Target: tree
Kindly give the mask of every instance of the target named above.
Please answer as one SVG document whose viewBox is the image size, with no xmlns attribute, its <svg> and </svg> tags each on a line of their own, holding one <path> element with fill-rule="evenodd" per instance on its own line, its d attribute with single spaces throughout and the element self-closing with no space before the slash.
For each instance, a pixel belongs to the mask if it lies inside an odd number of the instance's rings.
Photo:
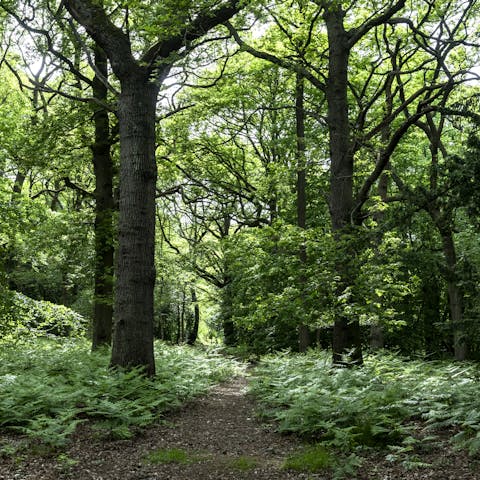
<svg viewBox="0 0 480 480">
<path fill-rule="evenodd" d="M 93 107 L 94 138 L 91 142 L 91 148 L 95 179 L 95 189 L 93 195 L 71 179 L 71 175 L 66 168 L 64 177 L 55 178 L 54 183 L 55 187 L 51 191 L 53 208 L 58 208 L 60 193 L 66 188 L 72 189 L 79 194 L 79 199 L 94 196 L 95 200 L 95 249 L 92 348 L 111 343 L 113 307 L 113 265 L 114 245 L 113 222 L 113 161 L 110 148 L 114 140 L 110 137 L 109 103 L 108 92 L 115 89 L 108 85 L 108 69 L 107 60 L 101 49 L 94 47 L 94 59 L 82 55 L 82 40 L 81 35 L 64 22 L 59 15 L 45 15 L 44 5 L 31 6 L 26 4 L 19 3 L 15 11 L 8 3 L 2 2 L 2 7 L 18 25 L 20 38 L 30 35 L 34 46 L 28 53 L 34 51 L 41 64 L 37 72 L 28 64 L 27 53 L 19 50 L 24 66 L 14 67 L 7 59 L 6 64 L 16 75 L 23 89 L 33 89 L 33 110 L 32 123 L 38 124 L 37 113 L 41 111 L 46 115 L 47 107 L 60 97 L 65 97 L 78 106 L 87 103 Z M 14 193 L 20 190 L 25 178 L 26 169 L 18 169 L 14 189 Z M 85 97 L 84 92 L 85 87 L 90 87 L 93 95 Z M 16 33 L 14 28 L 10 34 L 12 39 Z M 25 71 L 29 72 L 30 78 L 25 79 Z M 90 78 L 92 69 L 95 73 L 93 79 Z M 38 104 L 42 99 L 42 109 Z M 83 112 L 86 116 L 91 112 Z"/>
<path fill-rule="evenodd" d="M 173 9 L 169 11 L 170 18 L 164 18 L 165 24 L 174 23 L 168 31 L 160 29 L 157 37 L 144 51 L 139 58 L 135 58 L 130 34 L 115 25 L 102 4 L 88 0 L 66 0 L 63 4 L 72 17 L 82 25 L 90 36 L 105 53 L 121 86 L 117 113 L 119 124 L 120 156 L 119 236 L 116 275 L 117 279 L 115 309 L 116 315 L 111 362 L 112 366 L 144 366 L 147 374 L 153 374 L 155 370 L 153 354 L 153 294 L 155 279 L 154 256 L 156 175 L 155 142 L 156 105 L 159 89 L 179 55 L 191 48 L 193 43 L 211 29 L 231 18 L 239 10 L 239 1 L 222 3 L 211 12 L 205 8 L 199 11 L 180 10 L 173 14 Z"/>
<path fill-rule="evenodd" d="M 104 107 L 94 104 L 94 114 L 95 140 L 91 148 L 95 177 L 95 253 L 94 294 L 94 308 L 92 342 L 92 350 L 102 345 L 110 345 L 112 336 L 113 304 L 114 233 L 113 216 L 114 211 L 113 184 L 114 172 L 111 151 L 110 119 L 108 110 Z M 94 51 L 94 59 L 97 72 L 92 81 L 92 96 L 100 102 L 107 104 L 108 92 L 108 61 L 103 51 L 97 47 Z"/>
<path fill-rule="evenodd" d="M 292 53 L 266 51 L 246 43 L 231 24 L 228 29 L 242 49 L 257 57 L 299 73 L 323 94 L 327 105 L 326 118 L 329 134 L 330 182 L 329 206 L 332 231 L 339 251 L 336 264 L 337 298 L 351 296 L 357 268 L 354 261 L 358 254 L 356 232 L 365 218 L 365 205 L 369 198 L 371 188 L 384 171 L 401 139 L 411 127 L 430 110 L 443 91 L 451 88 L 465 77 L 462 67 L 451 72 L 448 59 L 453 49 L 467 42 L 465 37 L 473 7 L 471 2 L 457 6 L 451 5 L 440 17 L 434 8 L 419 8 L 419 13 L 411 17 L 404 11 L 405 0 L 398 0 L 378 6 L 365 5 L 362 1 L 354 2 L 347 8 L 340 2 L 298 2 L 299 20 L 293 22 L 291 15 L 277 14 L 276 10 L 265 7 L 272 21 L 284 35 L 283 51 L 286 43 Z M 360 329 L 358 318 L 352 317 L 339 305 L 333 328 L 333 362 L 341 364 L 362 364 Z M 382 151 L 369 171 L 358 173 L 359 153 L 368 150 L 381 134 L 388 131 L 388 138 L 382 138 Z M 391 86 L 391 75 L 395 78 L 394 111 L 382 117 L 378 113 L 379 100 L 383 91 Z M 351 61 L 355 53 L 365 57 L 365 51 L 377 59 L 368 64 Z M 405 87 L 407 76 L 414 75 L 420 80 L 412 89 Z M 433 46 L 428 43 L 433 30 L 436 40 Z M 429 70 L 440 74 L 422 75 L 427 65 Z M 361 86 L 355 85 L 355 77 L 362 79 Z M 389 37 L 396 38 L 396 45 L 392 45 Z M 314 37 L 313 32 L 319 32 L 319 40 Z M 412 108 L 416 111 L 403 118 Z M 319 25 L 319 19 L 323 19 L 323 29 Z M 325 54 L 318 57 L 318 49 Z M 358 302 L 353 296 L 350 301 Z M 383 60 L 390 57 L 389 63 Z"/>
</svg>

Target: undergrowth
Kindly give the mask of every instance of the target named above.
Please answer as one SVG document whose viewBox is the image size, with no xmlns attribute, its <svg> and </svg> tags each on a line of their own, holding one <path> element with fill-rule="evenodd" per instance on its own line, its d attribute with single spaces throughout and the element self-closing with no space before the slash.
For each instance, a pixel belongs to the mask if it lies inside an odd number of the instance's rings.
<svg viewBox="0 0 480 480">
<path fill-rule="evenodd" d="M 465 448 L 472 454 L 480 452 L 480 399 L 478 383 L 480 371 L 476 365 L 466 363 L 432 362 L 409 360 L 390 354 L 368 355 L 364 367 L 349 369 L 331 367 L 330 355 L 324 352 L 314 352 L 304 355 L 294 355 L 288 354 L 265 357 L 256 370 L 251 389 L 259 401 L 261 414 L 278 422 L 278 429 L 285 432 L 295 432 L 335 450 L 349 453 L 360 447 L 389 448 L 391 460 L 420 448 L 426 449 L 437 441 L 436 432 L 450 427 L 457 432 L 452 439 L 459 447 Z"/>
<path fill-rule="evenodd" d="M 212 351 L 201 351 L 197 349 L 159 344 L 156 349 L 157 376 L 152 379 L 144 378 L 139 370 L 111 372 L 108 368 L 109 356 L 107 350 L 91 353 L 85 340 L 49 340 L 35 339 L 30 342 L 14 345 L 3 344 L 0 350 L 0 429 L 17 432 L 51 447 L 62 447 L 80 423 L 92 420 L 99 434 L 120 438 L 127 438 L 133 435 L 134 427 L 142 427 L 152 423 L 164 412 L 179 406 L 189 399 L 204 392 L 213 384 L 229 377 L 239 368 L 239 364 Z"/>
<path fill-rule="evenodd" d="M 187 464 L 194 463 L 202 459 L 202 457 L 196 453 L 192 453 L 188 451 L 182 449 L 176 448 L 171 448 L 169 449 L 158 449 L 148 453 L 145 458 L 146 463 L 151 464 L 181 464 L 185 465 Z"/>
</svg>

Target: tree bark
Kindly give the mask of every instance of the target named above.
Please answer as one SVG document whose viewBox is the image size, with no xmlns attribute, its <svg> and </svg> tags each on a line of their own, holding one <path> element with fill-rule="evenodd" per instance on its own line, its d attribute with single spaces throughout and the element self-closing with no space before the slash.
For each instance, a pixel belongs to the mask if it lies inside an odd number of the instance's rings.
<svg viewBox="0 0 480 480">
<path fill-rule="evenodd" d="M 352 222 L 351 216 L 353 209 L 353 152 L 351 148 L 348 102 L 347 94 L 348 90 L 348 66 L 350 49 L 348 35 L 343 26 L 344 13 L 341 8 L 332 6 L 325 10 L 324 18 L 327 29 L 329 45 L 329 74 L 326 87 L 326 95 L 328 108 L 327 119 L 329 129 L 330 171 L 330 184 L 329 207 L 334 237 L 339 249 L 342 253 L 336 261 L 336 274 L 339 279 L 338 286 L 338 295 L 342 294 L 346 288 L 352 284 L 353 272 L 349 265 L 348 241 L 346 235 Z M 333 332 L 333 364 L 359 364 L 363 363 L 360 335 L 360 328 L 358 320 L 346 318 L 345 314 L 337 313 L 334 323 Z"/>
<path fill-rule="evenodd" d="M 120 184 L 115 321 L 111 365 L 125 368 L 141 366 L 147 375 L 155 374 L 153 348 L 153 298 L 155 278 L 154 254 L 155 232 L 155 185 L 157 172 L 155 154 L 155 114 L 158 91 L 175 61 L 175 53 L 202 36 L 212 28 L 229 20 L 240 8 L 238 1 L 233 0 L 213 10 L 201 12 L 181 29 L 174 28 L 172 32 L 163 32 L 161 38 L 144 50 L 144 54 L 138 59 L 133 55 L 129 32 L 125 32 L 110 20 L 101 2 L 90 0 L 64 0 L 62 4 L 74 19 L 82 25 L 88 34 L 107 55 L 111 66 L 121 85 L 117 113 L 119 124 L 120 148 Z"/>
<path fill-rule="evenodd" d="M 155 371 L 153 348 L 153 296 L 155 279 L 154 256 L 155 230 L 155 191 L 157 172 L 155 157 L 155 112 L 158 86 L 150 80 L 148 75 L 142 75 L 137 71 L 123 79 L 118 105 L 118 115 L 120 130 L 120 182 L 117 269 L 115 312 L 116 319 L 114 331 L 111 365 L 123 367 L 143 366 L 149 375 L 153 375 Z"/>
<path fill-rule="evenodd" d="M 452 232 L 449 230 L 441 232 L 442 238 L 442 242 L 444 254 L 446 260 L 447 268 L 446 278 L 447 284 L 450 314 L 453 332 L 453 337 L 454 355 L 456 360 L 461 361 L 465 360 L 467 356 L 467 351 L 466 336 L 463 321 L 463 294 L 458 284 L 456 250 Z"/>
<path fill-rule="evenodd" d="M 296 150 L 297 164 L 296 200 L 297 206 L 297 225 L 301 230 L 306 230 L 306 168 L 305 153 L 306 149 L 305 140 L 305 122 L 304 99 L 304 80 L 302 75 L 297 72 L 296 79 L 296 99 L 295 106 L 296 134 L 296 140 L 297 146 Z M 300 274 L 299 281 L 300 295 L 303 306 L 303 311 L 306 312 L 305 302 L 306 274 L 307 252 L 305 242 L 303 239 L 299 247 Z M 310 347 L 312 342 L 311 333 L 308 325 L 301 318 L 298 328 L 298 337 L 299 351 L 304 352 Z"/>
<path fill-rule="evenodd" d="M 92 146 L 92 151 L 95 180 L 95 242 L 94 307 L 92 341 L 92 351 L 103 345 L 110 345 L 112 337 L 113 297 L 113 269 L 114 255 L 113 214 L 114 206 L 112 182 L 113 178 L 113 167 L 111 155 L 110 129 L 108 111 L 100 107 L 96 107 L 94 114 L 95 136 L 95 142 Z M 95 65 L 104 79 L 108 79 L 108 60 L 101 48 L 95 47 Z M 96 74 L 92 83 L 94 97 L 100 101 L 107 102 L 107 87 Z"/>
<path fill-rule="evenodd" d="M 21 167 L 19 167 L 16 174 L 12 190 L 12 203 L 17 200 L 20 195 L 22 191 L 23 186 L 26 179 L 26 174 L 25 170 Z"/>
<path fill-rule="evenodd" d="M 197 297 L 195 288 L 191 286 L 191 301 L 194 308 L 194 313 L 193 324 L 188 334 L 188 338 L 187 343 L 190 345 L 194 345 L 197 339 L 198 335 L 199 326 L 200 318 L 200 310 Z"/>
</svg>

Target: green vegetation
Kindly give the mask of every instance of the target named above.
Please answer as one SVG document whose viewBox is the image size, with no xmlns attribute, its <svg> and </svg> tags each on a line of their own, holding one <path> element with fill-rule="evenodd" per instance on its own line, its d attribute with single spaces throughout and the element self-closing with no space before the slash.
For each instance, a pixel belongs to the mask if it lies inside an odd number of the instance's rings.
<svg viewBox="0 0 480 480">
<path fill-rule="evenodd" d="M 41 300 L 36 300 L 18 292 L 6 292 L 9 298 L 9 310 L 4 322 L 0 326 L 0 332 L 5 339 L 17 340 L 22 337 L 30 337 L 33 335 L 46 336 L 50 335 L 79 337 L 85 335 L 87 331 L 88 320 L 78 313 L 68 307 Z"/>
<path fill-rule="evenodd" d="M 203 351 L 186 347 L 158 345 L 156 359 L 158 375 L 154 378 L 146 378 L 139 369 L 112 372 L 108 368 L 108 354 L 107 350 L 91 353 L 86 341 L 48 340 L 37 339 L 30 342 L 15 345 L 3 344 L 0 356 L 0 428 L 18 432 L 50 446 L 61 447 L 79 424 L 91 419 L 99 434 L 128 439 L 133 433 L 133 428 L 148 425 L 160 417 L 163 412 L 177 407 L 190 398 L 205 392 L 212 384 L 230 376 L 239 368 L 239 364 L 208 350 Z"/>
<path fill-rule="evenodd" d="M 228 461 L 228 466 L 235 470 L 244 471 L 248 471 L 253 469 L 258 466 L 259 462 L 258 458 L 247 456 L 239 456 Z"/>
<path fill-rule="evenodd" d="M 193 454 L 185 450 L 178 448 L 173 448 L 169 449 L 158 449 L 151 452 L 145 457 L 146 462 L 152 464 L 168 464 L 172 463 L 179 464 L 188 464 L 193 463 L 197 461 L 202 458 L 202 457 L 197 454 Z"/>
<path fill-rule="evenodd" d="M 334 459 L 331 453 L 322 445 L 316 445 L 307 448 L 288 457 L 285 461 L 282 468 L 304 472 L 316 473 L 331 468 L 334 463 Z"/>
<path fill-rule="evenodd" d="M 238 364 L 210 350 L 184 348 L 204 341 L 252 362 L 279 351 L 332 350 L 303 356 L 287 354 L 262 360 L 253 387 L 265 416 L 276 421 L 281 431 L 295 432 L 319 444 L 287 461 L 313 470 L 329 463 L 329 452 L 339 452 L 347 472 L 360 450 L 386 448 L 392 460 L 435 444 L 436 429 L 450 428 L 455 444 L 474 454 L 480 451 L 480 403 L 476 400 L 480 370 L 469 361 L 480 361 L 480 87 L 478 67 L 480 28 L 478 1 L 434 0 L 256 2 L 231 0 L 184 2 L 69 0 L 60 1 L 0 0 L 0 210 L 0 430 L 24 434 L 39 450 L 63 446 L 80 423 L 90 422 L 96 435 L 123 439 L 234 372 Z M 366 356 L 364 369 L 333 368 L 361 366 L 365 353 L 387 349 L 396 353 Z M 251 468 L 253 458 L 238 458 L 236 469 Z M 0 456 L 17 450 L 10 444 L 0 446 Z M 59 464 L 71 469 L 70 458 L 59 456 Z M 332 471 L 343 468 L 333 461 Z M 422 465 L 421 456 L 410 462 Z"/>
<path fill-rule="evenodd" d="M 480 450 L 480 416 L 478 404 L 478 380 L 480 373 L 479 366 L 472 364 L 453 364 L 449 362 L 410 360 L 390 354 L 369 355 L 362 368 L 347 369 L 331 367 L 329 356 L 325 353 L 310 353 L 306 355 L 290 355 L 272 356 L 264 359 L 257 369 L 252 387 L 253 392 L 260 402 L 262 415 L 277 422 L 279 430 L 286 432 L 295 432 L 319 440 L 321 445 L 334 448 L 345 453 L 355 451 L 357 447 L 387 448 L 393 456 L 411 451 L 421 442 L 424 449 L 435 440 L 435 430 L 453 427 L 459 432 L 453 436 L 453 441 L 473 454 Z"/>
</svg>

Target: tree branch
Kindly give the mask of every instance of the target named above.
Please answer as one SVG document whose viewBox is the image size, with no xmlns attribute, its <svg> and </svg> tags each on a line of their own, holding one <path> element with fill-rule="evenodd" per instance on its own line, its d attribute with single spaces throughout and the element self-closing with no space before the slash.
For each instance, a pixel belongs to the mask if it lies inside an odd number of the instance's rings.
<svg viewBox="0 0 480 480">
<path fill-rule="evenodd" d="M 384 13 L 377 16 L 373 16 L 359 27 L 352 29 L 348 32 L 349 40 L 349 48 L 352 48 L 363 37 L 372 29 L 385 23 L 389 20 L 398 12 L 405 6 L 406 0 L 400 0 L 394 4 L 387 10 Z"/>
<path fill-rule="evenodd" d="M 325 83 L 320 80 L 316 77 L 313 74 L 298 63 L 281 58 L 267 52 L 261 51 L 256 49 L 242 40 L 239 35 L 236 29 L 232 26 L 230 22 L 225 22 L 225 25 L 228 29 L 230 33 L 242 50 L 247 52 L 257 58 L 265 60 L 301 75 L 309 81 L 317 88 L 323 92 L 324 92 L 326 88 Z"/>
</svg>

